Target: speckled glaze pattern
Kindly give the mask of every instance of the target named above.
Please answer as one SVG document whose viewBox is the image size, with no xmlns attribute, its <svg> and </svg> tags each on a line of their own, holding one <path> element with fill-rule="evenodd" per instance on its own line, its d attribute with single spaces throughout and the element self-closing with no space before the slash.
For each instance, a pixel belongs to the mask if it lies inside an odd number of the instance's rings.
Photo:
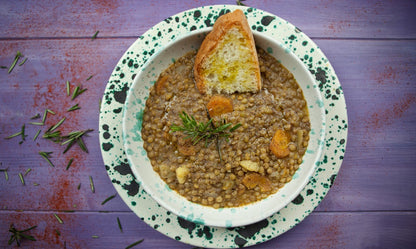
<svg viewBox="0 0 416 249">
<path fill-rule="evenodd" d="M 248 246 L 264 242 L 282 234 L 295 226 L 316 208 L 328 192 L 334 181 L 340 168 L 345 151 L 348 125 L 346 107 L 342 89 L 334 70 L 325 56 L 315 43 L 296 27 L 284 20 L 274 15 L 261 10 L 246 7 L 229 5 L 218 5 L 201 7 L 183 12 L 168 18 L 156 25 L 136 40 L 124 54 L 113 71 L 106 87 L 102 101 L 99 126 L 101 150 L 106 170 L 116 190 L 130 208 L 145 222 L 158 231 L 174 239 L 197 246 L 209 248 L 234 248 Z M 176 216 L 162 207 L 147 194 L 136 180 L 128 162 L 123 145 L 122 128 L 123 110 L 127 95 L 136 75 L 147 60 L 166 44 L 191 31 L 211 27 L 218 17 L 237 8 L 242 9 L 246 15 L 252 29 L 275 39 L 300 58 L 314 76 L 323 100 L 320 104 L 325 108 L 326 122 L 326 133 L 322 156 L 312 177 L 307 185 L 291 203 L 273 215 L 256 223 L 242 227 L 226 228 L 213 227 L 197 224 Z M 144 105 L 145 100 L 137 100 L 139 105 Z M 139 113 L 137 119 L 141 118 Z"/>
</svg>

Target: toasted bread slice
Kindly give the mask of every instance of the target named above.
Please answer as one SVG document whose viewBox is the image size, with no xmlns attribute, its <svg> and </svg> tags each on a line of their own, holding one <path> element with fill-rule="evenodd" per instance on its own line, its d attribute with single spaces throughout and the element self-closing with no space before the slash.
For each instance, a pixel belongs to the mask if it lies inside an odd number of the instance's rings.
<svg viewBox="0 0 416 249">
<path fill-rule="evenodd" d="M 205 38 L 195 58 L 194 72 L 194 76 L 198 90 L 202 93 L 206 93 L 210 94 L 214 92 L 230 94 L 236 92 L 258 92 L 261 88 L 261 82 L 260 69 L 253 35 L 243 11 L 237 9 L 218 18 L 213 27 L 213 29 Z"/>
</svg>

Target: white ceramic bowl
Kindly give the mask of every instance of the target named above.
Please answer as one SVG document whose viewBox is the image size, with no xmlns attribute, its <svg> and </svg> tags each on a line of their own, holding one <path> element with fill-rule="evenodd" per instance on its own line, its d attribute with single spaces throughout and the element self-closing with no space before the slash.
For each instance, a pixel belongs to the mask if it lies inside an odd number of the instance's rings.
<svg viewBox="0 0 416 249">
<path fill-rule="evenodd" d="M 316 82 L 304 65 L 291 51 L 281 44 L 259 32 L 253 31 L 257 47 L 261 47 L 270 53 L 290 71 L 291 71 L 302 89 L 309 109 L 311 128 L 309 144 L 302 163 L 290 182 L 277 192 L 263 200 L 244 206 L 233 208 L 222 208 L 218 209 L 193 203 L 172 190 L 168 186 L 153 169 L 143 147 L 143 142 L 141 138 L 141 130 L 144 107 L 143 103 L 147 99 L 150 87 L 154 84 L 160 73 L 170 65 L 173 59 L 177 59 L 189 51 L 198 49 L 205 36 L 210 30 L 210 28 L 191 32 L 173 41 L 166 46 L 159 49 L 153 55 L 137 73 L 132 87 L 129 91 L 125 105 L 123 120 L 123 141 L 126 153 L 132 170 L 142 187 L 163 207 L 177 215 L 189 221 L 211 226 L 226 227 L 233 227 L 251 224 L 266 218 L 277 212 L 291 202 L 307 184 L 319 160 L 323 146 L 325 130 L 325 116 L 323 104 Z"/>
</svg>

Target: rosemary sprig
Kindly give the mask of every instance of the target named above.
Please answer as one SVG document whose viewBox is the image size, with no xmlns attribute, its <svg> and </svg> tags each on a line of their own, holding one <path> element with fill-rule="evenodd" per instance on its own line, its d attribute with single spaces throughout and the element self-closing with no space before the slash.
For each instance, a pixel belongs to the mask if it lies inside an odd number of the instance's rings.
<svg viewBox="0 0 416 249">
<path fill-rule="evenodd" d="M 10 74 L 16 65 L 19 59 L 23 56 L 20 51 L 17 51 L 16 55 L 15 56 L 14 60 L 8 70 L 9 75 Z"/>
<path fill-rule="evenodd" d="M 107 202 L 116 197 L 116 194 L 115 194 L 113 195 L 112 195 L 105 199 L 101 204 L 102 205 L 103 205 Z"/>
<path fill-rule="evenodd" d="M 143 242 L 144 239 L 142 239 L 140 240 L 135 242 L 126 247 L 125 249 L 129 249 Z"/>
<path fill-rule="evenodd" d="M 23 124 L 20 131 L 13 134 L 5 138 L 5 139 L 9 139 L 19 136 L 21 136 L 22 140 L 18 143 L 21 144 L 26 140 L 24 139 L 28 136 L 25 133 L 25 124 Z"/>
<path fill-rule="evenodd" d="M 66 119 L 66 117 L 63 117 L 60 121 L 50 128 L 47 130 L 51 132 L 58 128 Z"/>
<path fill-rule="evenodd" d="M 77 104 L 71 107 L 66 111 L 69 112 L 77 110 L 82 108 L 81 107 L 80 108 L 78 102 Z"/>
<path fill-rule="evenodd" d="M 30 168 L 28 168 L 23 175 L 24 177 L 33 169 Z"/>
<path fill-rule="evenodd" d="M 95 193 L 95 189 L 92 177 L 90 175 L 89 177 L 90 185 L 92 193 Z"/>
<path fill-rule="evenodd" d="M 50 154 L 54 153 L 52 152 L 45 152 L 41 151 L 40 153 L 39 151 L 39 155 L 41 155 L 53 168 L 54 166 L 52 162 L 51 162 L 49 158 L 51 157 Z"/>
<path fill-rule="evenodd" d="M 25 185 L 25 182 L 22 174 L 20 173 L 18 174 L 20 179 L 22 183 L 22 185 Z"/>
<path fill-rule="evenodd" d="M 42 130 L 38 130 L 34 137 L 33 136 L 33 141 L 35 141 L 39 135 L 41 131 Z"/>
<path fill-rule="evenodd" d="M 66 170 L 68 170 L 72 163 L 74 159 L 75 158 L 71 158 L 68 163 L 66 167 Z"/>
<path fill-rule="evenodd" d="M 36 119 L 40 118 L 40 114 L 38 112 L 37 114 L 31 117 L 30 119 L 33 119 L 31 120 Z"/>
<path fill-rule="evenodd" d="M 66 81 L 66 86 L 67 96 L 70 96 L 70 82 L 68 81 Z"/>
<path fill-rule="evenodd" d="M 3 171 L 5 176 L 6 181 L 8 181 L 9 177 L 8 176 L 8 171 L 7 173 L 8 169 L 9 168 L 4 168 L 6 169 L 0 169 L 0 171 Z"/>
<path fill-rule="evenodd" d="M 96 39 L 99 32 L 100 31 L 96 31 L 94 35 L 93 35 L 91 39 L 93 40 Z"/>
<path fill-rule="evenodd" d="M 88 81 L 92 78 L 93 78 L 94 75 L 91 75 L 85 80 Z"/>
<path fill-rule="evenodd" d="M 236 0 L 236 4 L 240 6 L 247 6 L 243 3 L 241 2 L 246 0 Z"/>
<path fill-rule="evenodd" d="M 82 88 L 82 86 L 77 86 L 74 90 L 72 94 L 71 100 L 73 100 L 78 96 L 87 90 L 87 88 Z"/>
<path fill-rule="evenodd" d="M 33 236 L 25 234 L 26 232 L 36 228 L 38 226 L 33 226 L 27 229 L 22 230 L 18 230 L 15 228 L 13 223 L 12 223 L 9 228 L 9 232 L 12 233 L 8 242 L 8 245 L 11 245 L 15 240 L 18 246 L 20 246 L 21 240 L 25 238 L 26 239 L 33 241 L 37 241 L 36 240 Z"/>
<path fill-rule="evenodd" d="M 123 230 L 119 217 L 117 217 L 117 221 L 120 232 L 123 232 Z"/>
<path fill-rule="evenodd" d="M 17 65 L 21 66 L 26 62 L 28 58 L 26 57 L 22 62 Z"/>
<path fill-rule="evenodd" d="M 60 224 L 63 224 L 64 223 L 62 219 L 56 214 L 55 213 L 53 214 L 56 219 L 57 219 Z"/>
<path fill-rule="evenodd" d="M 214 140 L 219 140 L 221 138 L 225 138 L 228 142 L 229 136 L 230 138 L 232 132 L 239 128 L 242 125 L 239 123 L 233 126 L 231 123 L 226 123 L 224 119 L 222 123 L 215 126 L 211 117 L 206 123 L 202 122 L 198 122 L 192 115 L 190 116 L 185 112 L 181 112 L 183 113 L 179 115 L 182 121 L 182 126 L 174 124 L 171 127 L 171 132 L 174 132 L 178 131 L 182 132 L 186 135 L 185 139 L 190 139 L 194 145 L 200 141 L 205 139 L 205 146 L 207 146 Z M 217 142 L 217 148 L 220 155 L 221 155 L 219 148 L 218 141 Z"/>
<path fill-rule="evenodd" d="M 63 145 L 67 144 L 67 146 L 63 153 L 66 153 L 73 145 L 73 144 L 77 143 L 84 152 L 88 153 L 88 150 L 83 141 L 83 136 L 92 131 L 94 130 L 92 129 L 86 129 L 88 130 L 76 131 L 71 132 L 67 135 L 62 137 L 63 140 L 66 140 L 60 144 Z"/>
</svg>

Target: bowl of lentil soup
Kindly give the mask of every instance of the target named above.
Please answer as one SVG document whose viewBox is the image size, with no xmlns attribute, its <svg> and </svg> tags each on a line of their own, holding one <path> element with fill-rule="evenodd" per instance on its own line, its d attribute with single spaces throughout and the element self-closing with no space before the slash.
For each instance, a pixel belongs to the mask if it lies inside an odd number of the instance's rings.
<svg viewBox="0 0 416 249">
<path fill-rule="evenodd" d="M 254 32 L 262 73 L 263 89 L 257 94 L 237 93 L 227 97 L 233 104 L 233 111 L 212 119 L 212 123 L 217 126 L 224 122 L 234 125 L 242 124 L 229 134 L 228 138 L 217 142 L 190 144 L 188 140 L 178 132 L 171 132 L 172 125 L 180 125 L 185 114 L 198 123 L 207 123 L 209 118 L 205 108 L 211 97 L 200 94 L 196 89 L 192 77 L 193 60 L 197 50 L 210 28 L 192 32 L 169 43 L 169 45 L 157 51 L 138 72 L 126 100 L 123 117 L 123 140 L 125 151 L 133 172 L 143 188 L 164 208 L 189 221 L 211 226 L 226 227 L 242 226 L 262 220 L 282 209 L 295 198 L 308 182 L 320 157 L 324 140 L 325 128 L 325 118 L 323 104 L 316 82 L 301 60 L 282 44 L 262 33 Z M 284 132 L 288 140 L 287 155 L 280 159 L 270 151 L 270 143 L 278 130 Z"/>
</svg>

